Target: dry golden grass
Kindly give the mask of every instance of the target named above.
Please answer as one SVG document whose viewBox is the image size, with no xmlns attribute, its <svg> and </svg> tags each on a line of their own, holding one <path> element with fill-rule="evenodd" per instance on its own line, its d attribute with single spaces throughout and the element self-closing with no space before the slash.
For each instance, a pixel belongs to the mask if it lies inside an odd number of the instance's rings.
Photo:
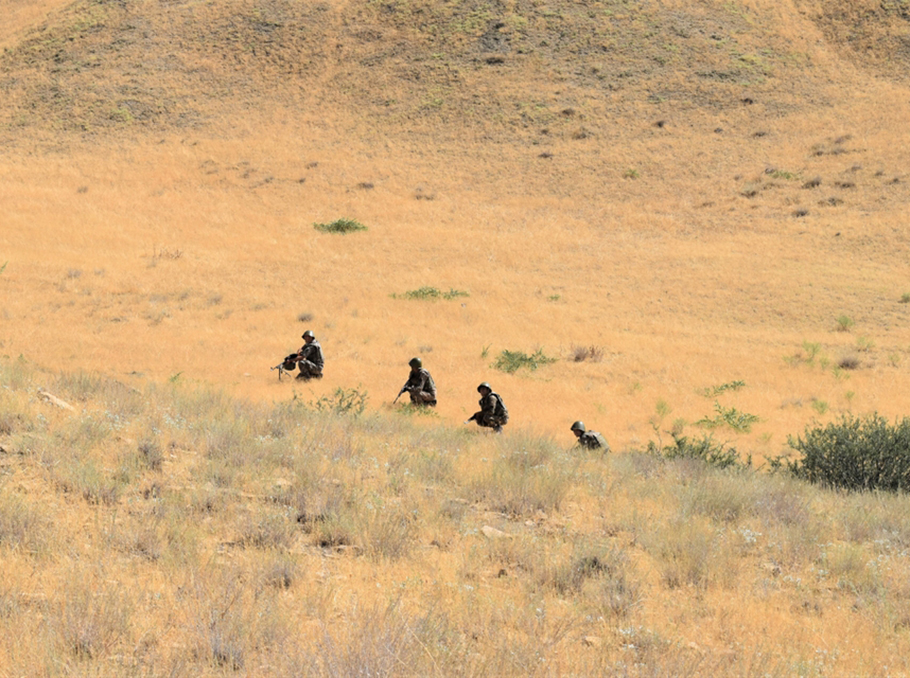
<svg viewBox="0 0 910 678">
<path fill-rule="evenodd" d="M 1 437 L 0 554 L 3 563 L 0 653 L 5 674 L 240 675 L 699 675 L 710 673 L 753 675 L 895 675 L 907 671 L 907 566 L 910 520 L 906 498 L 880 494 L 844 495 L 750 470 L 718 471 L 692 459 L 667 460 L 640 452 L 605 455 L 569 450 L 538 434 L 477 435 L 447 426 L 427 427 L 402 414 L 337 415 L 297 402 L 265 406 L 182 385 L 149 386 L 140 391 L 87 373 L 56 374 L 20 361 L 2 361 L 4 431 Z M 40 386 L 74 408 L 69 411 L 33 395 Z"/>
<path fill-rule="evenodd" d="M 9 629 L 28 628 L 0 649 L 17 673 L 93 670 L 127 674 L 137 665 L 173 675 L 233 670 L 276 675 L 345 673 L 374 661 L 377 672 L 454 674 L 669 673 L 905 673 L 901 499 L 825 495 L 776 479 L 715 475 L 680 461 L 662 465 L 632 452 L 674 428 L 697 436 L 696 422 L 730 409 L 759 417 L 748 433 L 720 427 L 714 434 L 757 462 L 787 452 L 787 436 L 846 412 L 899 416 L 910 410 L 907 209 L 909 136 L 901 3 L 870 3 L 858 34 L 850 5 L 808 0 L 684 3 L 563 3 L 328 2 L 122 3 L 0 0 L 0 347 L 5 356 L 0 444 L 27 447 L 27 456 L 5 455 L 0 523 Z M 269 372 L 309 328 L 321 340 L 327 359 L 325 379 L 301 385 Z M 407 417 L 389 406 L 418 354 L 440 387 L 435 415 Z M 501 441 L 456 428 L 476 409 L 476 384 L 487 379 L 503 395 L 512 418 Z M 294 410 L 342 388 L 368 394 L 366 425 Z M 576 418 L 604 433 L 618 455 L 602 460 L 565 454 Z M 558 357 L 554 363 L 508 375 L 490 367 L 503 349 Z M 52 411 L 34 396 L 39 382 L 74 404 L 78 414 Z M 345 216 L 369 230 L 333 236 L 312 227 Z M 403 299 L 424 286 L 468 293 L 448 299 Z M 514 535 L 492 542 L 478 531 L 486 525 Z M 579 346 L 600 349 L 599 359 L 577 360 Z M 740 380 L 742 388 L 702 394 Z"/>
</svg>

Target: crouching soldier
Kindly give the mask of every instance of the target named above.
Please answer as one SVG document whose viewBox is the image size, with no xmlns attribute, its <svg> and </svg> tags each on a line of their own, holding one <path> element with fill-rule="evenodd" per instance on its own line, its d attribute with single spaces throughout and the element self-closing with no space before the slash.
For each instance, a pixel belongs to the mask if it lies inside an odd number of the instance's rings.
<svg viewBox="0 0 910 678">
<path fill-rule="evenodd" d="M 604 452 L 609 452 L 610 448 L 603 436 L 598 431 L 588 431 L 582 421 L 577 421 L 572 424 L 571 429 L 577 438 L 577 445 L 589 449 L 598 449 Z"/>
<path fill-rule="evenodd" d="M 296 363 L 299 369 L 299 373 L 296 378 L 302 380 L 317 379 L 321 379 L 323 375 L 324 360 L 320 344 L 316 339 L 312 331 L 308 330 L 303 333 L 302 337 L 305 342 L 296 355 L 291 356 Z"/>
<path fill-rule="evenodd" d="M 408 362 L 411 369 L 408 379 L 399 393 L 399 396 L 406 392 L 408 393 L 412 404 L 418 406 L 436 406 L 437 402 L 437 390 L 433 379 L 429 372 L 422 367 L 422 362 L 420 358 L 414 357 Z"/>
<path fill-rule="evenodd" d="M 496 433 L 501 433 L 503 425 L 508 423 L 509 416 L 506 408 L 500 395 L 492 391 L 491 387 L 488 382 L 483 382 L 477 387 L 477 391 L 482 395 L 479 403 L 481 410 L 470 417 L 465 423 L 472 421 L 476 421 L 479 426 L 492 428 Z"/>
</svg>

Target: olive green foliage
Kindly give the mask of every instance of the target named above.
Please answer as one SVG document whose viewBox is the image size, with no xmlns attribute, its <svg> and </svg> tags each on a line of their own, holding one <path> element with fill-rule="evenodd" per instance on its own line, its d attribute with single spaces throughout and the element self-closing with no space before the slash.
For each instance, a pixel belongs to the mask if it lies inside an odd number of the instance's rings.
<svg viewBox="0 0 910 678">
<path fill-rule="evenodd" d="M 803 437 L 789 437 L 789 445 L 803 456 L 796 461 L 787 463 L 793 476 L 815 483 L 851 490 L 868 490 L 877 489 L 898 491 L 910 488 L 910 418 L 905 418 L 893 425 L 876 413 L 867 417 L 844 416 L 839 421 L 830 423 L 823 428 L 807 428 Z"/>
<path fill-rule="evenodd" d="M 366 390 L 362 392 L 356 388 L 346 389 L 339 387 L 331 395 L 323 396 L 312 404 L 315 410 L 326 412 L 333 412 L 337 414 L 350 414 L 356 416 L 364 412 L 368 398 Z"/>
<path fill-rule="evenodd" d="M 417 289 L 398 294 L 393 293 L 390 297 L 413 300 L 431 300 L 442 299 L 449 300 L 461 297 L 465 297 L 469 296 L 468 292 L 463 291 L 452 288 L 448 291 L 444 292 L 432 286 L 424 286 Z"/>
<path fill-rule="evenodd" d="M 547 356 L 543 354 L 542 349 L 538 349 L 536 352 L 530 355 L 520 351 L 503 350 L 493 364 L 494 368 L 507 373 L 513 373 L 523 368 L 533 371 L 539 367 L 556 361 L 556 359 Z"/>
<path fill-rule="evenodd" d="M 664 446 L 659 442 L 649 441 L 647 449 L 648 452 L 666 459 L 678 459 L 685 458 L 701 460 L 707 464 L 718 468 L 751 467 L 751 460 L 742 461 L 736 449 L 715 441 L 712 436 L 706 435 L 699 439 L 692 439 L 686 436 L 673 434 L 673 443 Z"/>
<path fill-rule="evenodd" d="M 705 388 L 698 391 L 699 394 L 709 398 L 717 396 L 727 391 L 737 391 L 745 387 L 745 382 L 740 380 L 736 380 L 719 385 Z"/>
<path fill-rule="evenodd" d="M 335 233 L 346 234 L 351 232 L 367 230 L 367 227 L 361 223 L 353 219 L 341 218 L 329 223 L 313 223 L 316 230 L 328 233 Z"/>
<path fill-rule="evenodd" d="M 705 417 L 695 423 L 699 426 L 710 429 L 718 428 L 724 426 L 728 426 L 736 432 L 750 432 L 752 425 L 760 420 L 757 416 L 737 410 L 735 407 L 724 407 L 715 401 L 715 411 L 718 413 L 713 417 Z"/>
</svg>

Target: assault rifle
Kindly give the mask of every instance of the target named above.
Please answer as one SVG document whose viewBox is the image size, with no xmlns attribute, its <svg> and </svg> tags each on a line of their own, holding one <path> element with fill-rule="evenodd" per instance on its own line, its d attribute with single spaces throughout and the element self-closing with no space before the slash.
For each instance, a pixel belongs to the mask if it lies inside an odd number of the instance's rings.
<svg viewBox="0 0 910 678">
<path fill-rule="evenodd" d="M 395 404 L 402 394 L 403 394 L 408 390 L 407 387 L 407 383 L 406 383 L 399 392 L 395 399 L 393 401 L 393 405 Z"/>
</svg>

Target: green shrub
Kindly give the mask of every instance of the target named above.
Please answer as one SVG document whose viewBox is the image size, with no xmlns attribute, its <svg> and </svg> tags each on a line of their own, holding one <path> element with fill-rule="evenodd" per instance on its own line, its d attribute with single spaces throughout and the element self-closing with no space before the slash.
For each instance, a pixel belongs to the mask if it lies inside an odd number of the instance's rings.
<svg viewBox="0 0 910 678">
<path fill-rule="evenodd" d="M 788 464 L 790 472 L 797 477 L 816 483 L 852 490 L 865 490 L 880 489 L 898 491 L 910 488 L 910 418 L 905 418 L 892 426 L 877 413 L 866 417 L 843 416 L 838 422 L 830 423 L 823 428 L 807 428 L 803 437 L 789 438 L 789 446 L 802 454 L 801 458 Z"/>
<path fill-rule="evenodd" d="M 673 444 L 664 446 L 652 441 L 648 443 L 647 451 L 666 459 L 672 459 L 687 458 L 700 460 L 711 466 L 722 468 L 751 465 L 751 461 L 742 462 L 736 449 L 714 441 L 712 436 L 706 434 L 701 440 L 692 440 L 685 436 L 673 435 Z"/>
<path fill-rule="evenodd" d="M 759 417 L 748 413 L 742 412 L 733 407 L 725 408 L 715 400 L 715 410 L 718 414 L 714 417 L 705 417 L 694 423 L 697 425 L 706 428 L 712 429 L 724 426 L 728 426 L 735 431 L 748 433 L 751 429 L 752 424 L 760 421 Z"/>
<path fill-rule="evenodd" d="M 441 298 L 446 300 L 450 300 L 459 297 L 465 297 L 469 296 L 468 292 L 463 291 L 452 288 L 446 293 L 434 287 L 428 286 L 423 287 L 405 292 L 400 295 L 393 293 L 390 297 L 414 300 L 433 300 Z"/>
<path fill-rule="evenodd" d="M 335 233 L 346 234 L 350 232 L 367 230 L 366 226 L 356 220 L 345 218 L 341 218 L 329 223 L 314 223 L 313 225 L 316 230 L 329 233 Z"/>
<path fill-rule="evenodd" d="M 538 349 L 535 353 L 528 355 L 520 351 L 515 351 L 503 350 L 493 365 L 494 368 L 508 373 L 513 373 L 522 368 L 526 368 L 530 370 L 536 370 L 539 366 L 554 362 L 557 360 L 546 356 L 542 353 L 542 349 Z"/>
<path fill-rule="evenodd" d="M 368 398 L 367 391 L 360 392 L 357 388 L 345 389 L 339 386 L 331 396 L 324 396 L 315 402 L 312 406 L 318 411 L 329 412 L 333 412 L 337 414 L 350 414 L 356 416 L 364 412 Z"/>
<path fill-rule="evenodd" d="M 704 388 L 696 392 L 708 398 L 715 397 L 727 391 L 737 391 L 746 386 L 745 382 L 741 380 L 737 380 L 725 383 L 720 385 Z"/>
</svg>

